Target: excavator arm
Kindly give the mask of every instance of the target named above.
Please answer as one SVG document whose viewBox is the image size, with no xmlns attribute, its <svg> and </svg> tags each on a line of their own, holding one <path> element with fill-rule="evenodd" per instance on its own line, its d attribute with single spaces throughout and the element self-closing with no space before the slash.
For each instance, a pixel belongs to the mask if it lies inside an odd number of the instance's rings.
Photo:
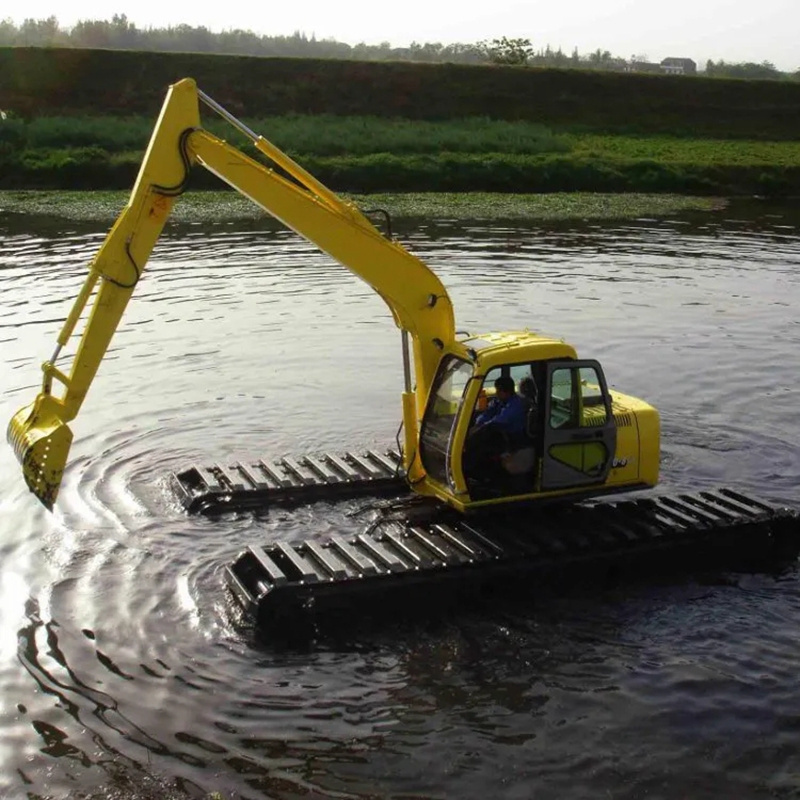
<svg viewBox="0 0 800 800">
<path fill-rule="evenodd" d="M 414 480 L 422 474 L 416 446 L 418 424 L 442 353 L 450 348 L 456 336 L 452 306 L 444 286 L 428 267 L 399 244 L 384 237 L 355 206 L 342 200 L 266 139 L 255 134 L 195 86 L 195 82 L 187 78 L 170 87 L 129 200 L 90 265 L 88 275 L 61 330 L 53 357 L 43 364 L 43 386 L 32 404 L 21 409 L 9 423 L 8 438 L 22 465 L 26 484 L 49 510 L 56 500 L 73 435 L 68 423 L 76 417 L 150 255 L 169 216 L 175 198 L 184 192 L 191 166 L 202 165 L 368 283 L 385 301 L 403 335 L 406 378 L 402 404 L 406 439 L 404 468 Z M 200 120 L 200 100 L 245 134 L 273 166 L 265 166 L 202 128 Z M 55 363 L 82 319 L 87 318 L 70 367 L 62 372 Z M 407 353 L 407 334 L 412 340 L 416 388 L 412 390 Z M 60 397 L 53 393 L 54 380 L 64 386 Z"/>
</svg>

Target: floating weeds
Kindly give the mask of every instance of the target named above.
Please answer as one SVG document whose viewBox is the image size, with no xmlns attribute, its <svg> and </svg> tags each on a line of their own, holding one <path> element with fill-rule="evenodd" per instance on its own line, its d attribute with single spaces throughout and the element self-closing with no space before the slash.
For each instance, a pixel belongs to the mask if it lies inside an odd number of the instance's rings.
<svg viewBox="0 0 800 800">
<path fill-rule="evenodd" d="M 714 211 L 725 205 L 720 199 L 666 194 L 616 194 L 582 193 L 524 194 L 479 193 L 400 193 L 345 196 L 361 208 L 378 206 L 387 210 L 396 218 L 477 219 L 619 219 L 645 216 L 662 217 L 689 210 Z M 85 221 L 113 221 L 127 203 L 128 193 L 119 191 L 0 191 L 0 212 Z M 179 198 L 174 207 L 172 217 L 177 222 L 199 223 L 259 219 L 264 213 L 249 201 L 234 192 L 198 192 Z"/>
<path fill-rule="evenodd" d="M 710 211 L 720 208 L 723 203 L 720 199 L 662 194 L 652 195 L 642 194 L 562 193 L 540 194 L 464 193 L 444 194 L 384 194 L 353 198 L 361 207 L 368 202 L 385 208 L 396 217 L 421 217 L 455 219 L 615 219 L 648 216 L 667 216 L 688 210 Z"/>
</svg>

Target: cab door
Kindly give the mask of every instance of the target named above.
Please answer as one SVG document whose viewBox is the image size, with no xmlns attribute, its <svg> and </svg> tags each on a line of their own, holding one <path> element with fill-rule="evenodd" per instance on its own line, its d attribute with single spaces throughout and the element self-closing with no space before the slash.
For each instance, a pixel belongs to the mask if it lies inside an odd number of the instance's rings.
<svg viewBox="0 0 800 800">
<path fill-rule="evenodd" d="M 602 369 L 596 360 L 549 362 L 547 366 L 547 390 L 545 394 L 545 406 L 542 457 L 541 490 L 551 490 L 605 483 L 611 469 L 616 447 L 616 428 L 612 412 L 611 401 Z"/>
</svg>

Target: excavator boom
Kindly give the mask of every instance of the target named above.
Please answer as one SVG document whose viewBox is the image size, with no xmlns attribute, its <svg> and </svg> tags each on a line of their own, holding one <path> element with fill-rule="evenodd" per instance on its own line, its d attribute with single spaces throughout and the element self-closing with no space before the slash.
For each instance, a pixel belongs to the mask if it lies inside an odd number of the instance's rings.
<svg viewBox="0 0 800 800">
<path fill-rule="evenodd" d="M 61 331 L 53 358 L 43 364 L 43 386 L 33 403 L 13 415 L 7 437 L 21 463 L 27 486 L 49 510 L 55 503 L 73 436 L 68 423 L 76 417 L 132 294 L 168 218 L 175 198 L 184 192 L 191 166 L 200 164 L 367 282 L 387 302 L 397 326 L 412 339 L 416 386 L 413 391 L 409 368 L 406 372 L 403 412 L 408 445 L 415 441 L 418 423 L 443 350 L 452 345 L 455 337 L 454 315 L 448 294 L 436 275 L 422 262 L 397 243 L 384 237 L 355 206 L 339 198 L 269 141 L 257 135 L 201 91 L 190 78 L 171 85 L 128 202 L 89 267 L 89 273 Z M 247 136 L 272 166 L 265 166 L 202 128 L 200 117 L 201 100 Z M 56 368 L 56 360 L 85 315 L 87 319 L 69 370 Z M 406 446 L 408 474 L 420 469 L 415 446 Z M 60 397 L 52 393 L 54 379 L 64 387 Z"/>
</svg>

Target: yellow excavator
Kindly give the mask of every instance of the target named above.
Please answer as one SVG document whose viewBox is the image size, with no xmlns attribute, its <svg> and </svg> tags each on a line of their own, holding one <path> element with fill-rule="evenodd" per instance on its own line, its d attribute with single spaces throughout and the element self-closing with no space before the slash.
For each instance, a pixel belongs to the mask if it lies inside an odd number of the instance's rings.
<svg viewBox="0 0 800 800">
<path fill-rule="evenodd" d="M 198 88 L 192 79 L 183 79 L 170 87 L 128 202 L 102 244 L 59 335 L 55 352 L 43 365 L 43 386 L 33 403 L 21 409 L 11 420 L 7 436 L 21 463 L 28 487 L 49 510 L 55 503 L 73 437 L 68 423 L 76 417 L 152 250 L 168 218 L 174 199 L 185 191 L 191 167 L 201 165 L 368 283 L 385 301 L 401 334 L 405 386 L 402 395 L 403 438 L 400 455 L 403 476 L 415 493 L 436 498 L 457 511 L 562 497 L 583 497 L 655 486 L 659 471 L 659 418 L 656 410 L 643 401 L 609 389 L 599 362 L 580 359 L 569 343 L 528 331 L 457 335 L 450 296 L 436 275 L 421 261 L 380 230 L 352 204 L 337 196 L 269 141 L 255 133 Z M 202 127 L 200 115 L 202 102 L 252 141 L 265 163 L 255 160 Z M 59 356 L 82 320 L 86 320 L 69 368 L 57 367 Z"/>
</svg>

